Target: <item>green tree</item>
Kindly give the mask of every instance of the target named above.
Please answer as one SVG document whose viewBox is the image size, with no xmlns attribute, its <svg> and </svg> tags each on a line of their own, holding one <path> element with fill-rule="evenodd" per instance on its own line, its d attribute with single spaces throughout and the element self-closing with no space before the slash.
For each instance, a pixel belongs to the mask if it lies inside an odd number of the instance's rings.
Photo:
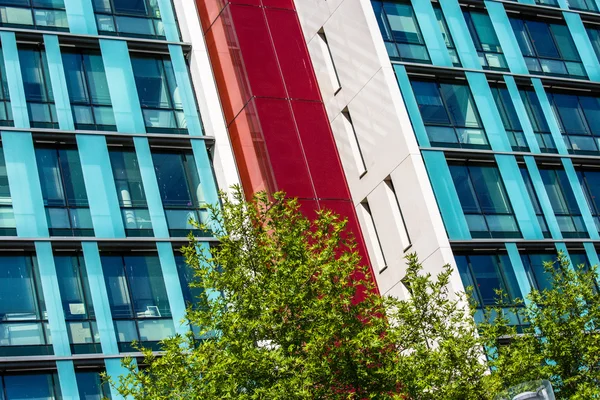
<svg viewBox="0 0 600 400">
<path fill-rule="evenodd" d="M 248 399 L 483 399 L 487 396 L 481 378 L 485 371 L 472 317 L 465 310 L 465 300 L 448 292 L 447 286 L 451 271 L 448 265 L 437 278 L 424 273 L 416 255 L 409 256 L 405 283 L 413 295 L 405 301 L 379 295 L 370 277 L 369 268 L 361 263 L 353 240 L 345 231 L 346 223 L 329 211 L 319 211 L 311 221 L 300 213 L 298 201 L 277 193 L 271 201 L 263 192 L 250 203 L 246 203 L 239 188 L 232 195 L 233 199 L 223 196 L 221 208 L 211 208 L 210 227 L 221 244 L 212 248 L 209 254 L 198 252 L 194 238 L 183 250 L 190 265 L 195 269 L 197 280 L 194 285 L 206 289 L 194 308 L 188 311 L 189 322 L 199 329 L 199 341 L 191 336 L 163 341 L 164 354 L 159 357 L 144 349 L 144 368 L 137 369 L 132 359 L 124 362 L 130 373 L 111 382 L 121 394 L 138 400 L 207 399 L 235 398 Z"/>
<path fill-rule="evenodd" d="M 571 266 L 569 260 L 563 253 L 559 253 L 557 261 L 546 263 L 544 268 L 551 284 L 551 289 L 538 290 L 533 289 L 519 307 L 513 309 L 528 325 L 520 330 L 510 325 L 508 316 L 499 307 L 490 309 L 487 314 L 487 321 L 480 325 L 479 331 L 488 351 L 488 363 L 493 372 L 488 378 L 491 390 L 498 391 L 525 381 L 544 379 L 550 380 L 559 399 L 600 399 L 600 335 L 598 335 L 598 321 L 600 321 L 600 295 L 597 289 L 598 275 L 595 267 L 590 269 L 583 266 Z"/>
</svg>

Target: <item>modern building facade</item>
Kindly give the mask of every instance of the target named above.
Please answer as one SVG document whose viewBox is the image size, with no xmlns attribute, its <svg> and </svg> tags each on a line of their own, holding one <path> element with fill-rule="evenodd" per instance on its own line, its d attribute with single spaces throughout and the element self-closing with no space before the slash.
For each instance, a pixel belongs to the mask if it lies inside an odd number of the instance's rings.
<svg viewBox="0 0 600 400">
<path fill-rule="evenodd" d="M 434 273 L 447 263 L 455 266 L 454 290 L 463 291 L 466 286 L 473 286 L 480 306 L 495 304 L 495 288 L 502 288 L 512 297 L 522 297 L 534 287 L 543 288 L 548 284 L 542 268 L 543 261 L 555 258 L 558 249 L 567 253 L 574 264 L 598 264 L 600 168 L 599 135 L 600 123 L 600 2 L 593 0 L 517 0 L 434 0 L 296 0 L 296 5 L 351 193 L 381 293 L 399 296 L 408 294 L 401 283 L 405 270 L 403 257 L 407 251 L 417 251 L 427 270 Z"/>
<path fill-rule="evenodd" d="M 194 296 L 186 284 L 191 275 L 178 251 L 190 229 L 189 218 L 203 220 L 207 204 L 217 202 L 217 188 L 227 188 L 239 181 L 194 3 L 183 0 L 0 0 L 0 131 L 0 399 L 99 399 L 112 396 L 109 387 L 101 385 L 99 373 L 105 371 L 116 377 L 122 372 L 120 361 L 124 354 L 137 354 L 130 344 L 133 339 L 155 348 L 159 339 L 190 329 L 182 322 L 187 304 Z M 202 246 L 209 246 L 213 239 L 201 236 Z"/>
</svg>

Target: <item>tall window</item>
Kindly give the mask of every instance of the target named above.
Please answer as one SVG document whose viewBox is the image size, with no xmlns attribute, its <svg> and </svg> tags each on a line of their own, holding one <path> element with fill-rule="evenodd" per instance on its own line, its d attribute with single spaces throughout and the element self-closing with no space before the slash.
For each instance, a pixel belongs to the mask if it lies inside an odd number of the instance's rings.
<svg viewBox="0 0 600 400">
<path fill-rule="evenodd" d="M 2 26 L 23 28 L 34 28 L 46 30 L 55 30 L 68 31 L 68 22 L 65 10 L 64 0 L 0 0 L 0 23 Z"/>
<path fill-rule="evenodd" d="M 464 11 L 464 16 L 479 57 L 480 63 L 484 69 L 499 70 L 508 70 L 508 66 L 503 53 L 500 43 L 490 19 L 486 13 L 470 11 Z"/>
<path fill-rule="evenodd" d="M 57 236 L 94 236 L 92 221 L 78 150 L 70 148 L 49 148 L 39 147 L 35 149 L 40 180 L 50 234 Z"/>
<path fill-rule="evenodd" d="M 539 21 L 515 19 L 513 17 L 510 21 L 530 73 L 540 73 L 549 75 L 566 76 L 577 78 L 588 78 L 572 38 L 566 25 Z"/>
<path fill-rule="evenodd" d="M 498 169 L 495 165 L 465 164 L 451 164 L 449 167 L 471 235 L 475 238 L 520 238 L 521 234 L 510 202 L 499 173 Z"/>
<path fill-rule="evenodd" d="M 153 236 L 152 225 L 145 194 L 141 175 L 137 158 L 135 152 L 131 151 L 122 151 L 110 150 L 110 156 L 111 164 L 123 220 L 127 236 Z"/>
<path fill-rule="evenodd" d="M 7 400 L 23 400 L 27 399 L 40 400 L 58 400 L 62 399 L 58 377 L 56 374 L 30 374 L 26 375 L 12 375 L 0 376 L 0 399 Z"/>
<path fill-rule="evenodd" d="M 167 221 L 171 236 L 185 236 L 195 227 L 189 223 L 190 219 L 199 222 L 204 220 L 202 214 L 206 212 L 206 202 L 193 155 L 187 152 L 173 153 L 156 152 L 152 155 L 162 201 L 165 210 Z M 200 235 L 204 232 L 194 231 L 195 235 Z"/>
<path fill-rule="evenodd" d="M 520 94 L 535 136 L 541 152 L 548 153 L 557 153 L 557 149 L 549 127 L 540 104 L 539 99 L 534 91 L 530 90 L 520 90 Z"/>
<path fill-rule="evenodd" d="M 52 354 L 52 349 L 50 345 L 46 309 L 40 282 L 38 267 L 31 256 L 17 256 L 1 255 L 0 260 L 0 305 L 0 352 L 3 356 L 22 355 L 33 355 Z"/>
<path fill-rule="evenodd" d="M 413 10 L 411 5 L 407 3 L 397 3 L 376 1 L 372 1 L 372 5 L 390 58 L 403 61 L 416 62 L 423 62 L 430 63 L 430 58 L 425 43 Z"/>
<path fill-rule="evenodd" d="M 579 180 L 586 198 L 587 202 L 596 224 L 596 228 L 600 231 L 600 170 L 578 170 L 577 172 Z"/>
<path fill-rule="evenodd" d="M 116 130 L 116 125 L 103 63 L 101 55 L 94 53 L 79 53 L 63 52 L 62 57 L 70 100 L 76 129 L 108 130 L 112 131 Z"/>
<path fill-rule="evenodd" d="M 19 54 L 20 64 L 30 121 L 32 127 L 49 128 L 58 128 L 56 111 L 45 52 L 31 48 L 19 48 Z"/>
<path fill-rule="evenodd" d="M 489 145 L 475 103 L 468 86 L 460 84 L 412 80 L 411 83 L 428 136 L 432 146 L 481 148 L 488 149 Z"/>
<path fill-rule="evenodd" d="M 97 22 L 98 30 L 101 34 L 116 35 L 138 37 L 145 37 L 161 39 L 165 39 L 165 32 L 157 0 L 92 0 Z"/>
<path fill-rule="evenodd" d="M 525 184 L 528 195 L 532 202 L 536 216 L 544 237 L 546 238 L 550 238 L 551 234 L 548 227 L 545 216 L 544 215 L 539 200 L 529 173 L 526 167 L 522 166 L 520 169 L 521 174 Z"/>
<path fill-rule="evenodd" d="M 514 151 L 529 151 L 529 150 L 517 113 L 510 95 L 507 89 L 503 87 L 492 87 L 491 89 L 498 111 L 500 115 L 511 146 Z"/>
<path fill-rule="evenodd" d="M 17 236 L 16 227 L 16 222 L 13 211 L 11 194 L 9 186 L 5 158 L 1 146 L 0 149 L 0 236 Z"/>
<path fill-rule="evenodd" d="M 582 215 L 569 182 L 568 178 L 564 170 L 560 169 L 544 168 L 540 168 L 540 173 L 547 193 L 558 222 L 561 232 L 565 238 L 587 238 L 588 234 L 583 219 Z"/>
<path fill-rule="evenodd" d="M 532 254 L 522 253 L 521 258 L 530 283 L 532 287 L 538 290 L 550 289 L 552 288 L 550 275 L 545 272 L 544 263 L 549 262 L 554 263 L 554 267 L 557 267 L 557 255 L 554 253 L 550 253 Z"/>
<path fill-rule="evenodd" d="M 578 10 L 587 11 L 598 12 L 598 8 L 596 4 L 595 0 L 567 0 L 568 5 L 570 9 L 574 9 Z"/>
<path fill-rule="evenodd" d="M 131 59 L 138 93 L 142 108 L 147 132 L 187 133 L 187 126 L 172 64 L 168 57 L 153 58 L 149 57 L 132 57 Z"/>
<path fill-rule="evenodd" d="M 454 43 L 449 30 L 441 8 L 434 6 L 434 10 L 438 24 L 442 34 L 444 41 L 449 52 L 450 56 L 452 62 L 455 67 L 460 67 L 461 63 Z"/>
<path fill-rule="evenodd" d="M 106 255 L 101 257 L 111 310 L 114 321 L 120 351 L 131 351 L 131 341 L 139 341 L 148 343 L 148 346 L 156 348 L 157 342 L 174 334 L 174 327 L 161 268 L 158 257 L 147 255 L 126 256 Z"/>
<path fill-rule="evenodd" d="M 72 351 L 74 354 L 101 353 L 100 340 L 88 280 L 84 259 L 80 255 L 72 254 L 70 255 L 55 255 L 54 259 L 58 280 L 60 294 Z"/>
<path fill-rule="evenodd" d="M 581 96 L 553 93 L 547 93 L 553 107 L 554 114 L 557 120 L 567 148 L 571 153 L 588 154 L 597 154 L 600 149 L 600 99 L 596 97 L 586 96 Z"/>
<path fill-rule="evenodd" d="M 79 395 L 81 400 L 99 400 L 112 399 L 110 391 L 109 384 L 103 381 L 99 372 L 76 372 L 76 378 Z"/>
</svg>

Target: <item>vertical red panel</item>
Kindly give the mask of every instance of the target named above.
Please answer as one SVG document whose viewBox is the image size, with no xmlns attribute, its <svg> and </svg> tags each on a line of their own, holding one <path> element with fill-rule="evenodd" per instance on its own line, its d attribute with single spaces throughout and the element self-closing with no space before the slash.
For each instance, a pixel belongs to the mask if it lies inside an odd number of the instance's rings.
<svg viewBox="0 0 600 400">
<path fill-rule="evenodd" d="M 268 97 L 285 98 L 285 91 L 277 60 L 269 33 L 263 9 L 258 7 L 254 7 L 235 5 L 230 5 L 231 13 L 237 38 L 245 66 L 248 79 L 253 95 L 259 97 Z"/>
<path fill-rule="evenodd" d="M 282 99 L 272 99 L 258 98 L 256 101 L 257 109 L 262 128 L 263 135 L 277 184 L 279 189 L 285 190 L 287 194 L 293 197 L 310 198 L 315 197 L 310 177 L 303 154 L 303 150 L 296 133 L 294 122 L 288 100 Z"/>
<path fill-rule="evenodd" d="M 296 13 L 292 11 L 280 9 L 267 9 L 265 12 L 275 48 L 287 90 L 289 98 L 320 101 L 320 94 L 303 35 L 298 22 Z"/>
<path fill-rule="evenodd" d="M 266 7 L 278 8 L 291 10 L 295 11 L 294 4 L 293 0 L 262 0 L 263 5 Z"/>
</svg>

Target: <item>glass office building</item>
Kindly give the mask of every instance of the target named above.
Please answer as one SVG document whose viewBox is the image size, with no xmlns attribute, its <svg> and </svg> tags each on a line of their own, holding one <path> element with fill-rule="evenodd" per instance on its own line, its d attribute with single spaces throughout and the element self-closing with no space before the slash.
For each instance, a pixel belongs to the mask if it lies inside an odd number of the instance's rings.
<svg viewBox="0 0 600 400">
<path fill-rule="evenodd" d="M 83 399 L 120 398 L 99 380 L 103 370 L 116 377 L 123 371 L 119 363 L 124 354 L 137 354 L 130 344 L 134 340 L 155 349 L 159 340 L 190 329 L 183 322 L 186 304 L 193 300 L 193 294 L 186 284 L 192 277 L 179 252 L 191 228 L 189 221 L 206 219 L 206 205 L 217 202 L 217 186 L 213 163 L 214 134 L 206 129 L 198 104 L 207 105 L 202 92 L 195 92 L 189 65 L 199 60 L 191 55 L 195 45 L 183 40 L 172 0 L 0 0 L 0 399 Z M 198 231 L 202 246 L 208 246 L 213 239 Z M 189 21 L 199 24 L 195 13 Z M 178 2 L 179 12 L 186 6 Z"/>
</svg>

